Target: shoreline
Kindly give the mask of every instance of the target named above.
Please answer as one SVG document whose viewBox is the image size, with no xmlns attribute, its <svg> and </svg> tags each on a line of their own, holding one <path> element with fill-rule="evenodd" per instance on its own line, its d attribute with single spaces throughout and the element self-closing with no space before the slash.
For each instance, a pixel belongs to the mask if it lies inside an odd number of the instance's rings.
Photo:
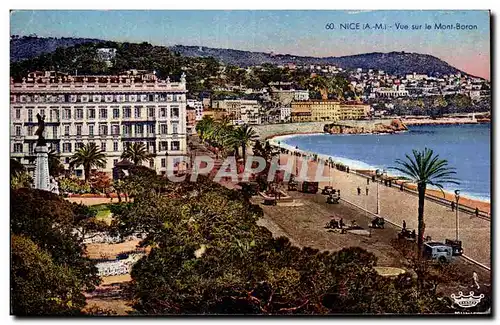
<svg viewBox="0 0 500 325">
<path fill-rule="evenodd" d="M 280 145 L 278 145 L 277 137 L 287 138 L 299 135 L 305 135 L 328 134 L 326 133 L 310 132 L 312 133 L 292 133 L 272 136 L 265 139 L 272 145 L 293 152 L 297 152 L 311 161 L 315 155 L 319 161 L 319 159 L 326 161 L 330 159 L 335 163 L 339 163 L 349 168 L 361 177 L 371 176 L 376 171 L 367 163 L 360 161 L 364 166 L 346 163 L 346 161 L 355 161 L 349 158 L 341 158 L 315 152 L 312 152 L 301 149 L 297 149 L 280 141 Z M 491 212 L 491 200 L 469 196 L 465 193 L 460 196 L 459 205 L 474 209 L 478 207 L 481 212 L 486 212 L 489 216 Z M 444 197 L 439 189 L 427 188 L 426 193 L 426 197 L 433 199 L 438 199 L 445 200 L 450 202 L 455 201 L 455 197 L 454 193 L 444 189 L 445 196 Z M 392 180 L 396 186 L 400 186 L 401 181 L 397 179 L 399 176 L 387 173 L 387 178 Z M 412 183 L 405 183 L 404 188 L 416 191 L 416 185 Z M 371 133 L 367 133 L 367 135 L 371 135 Z"/>
<path fill-rule="evenodd" d="M 325 178 L 319 180 L 319 193 L 314 199 L 321 203 L 325 196 L 321 196 L 321 190 L 326 186 L 330 186 L 341 191 L 340 199 L 348 204 L 353 204 L 372 217 L 377 216 L 383 217 L 387 221 L 399 227 L 405 222 L 408 229 L 418 229 L 418 196 L 410 191 L 406 186 L 403 192 L 396 186 L 385 186 L 384 183 L 368 181 L 366 177 L 352 170 L 349 171 L 327 166 L 322 167 L 322 161 L 307 160 L 291 152 L 280 154 L 279 158 L 281 166 L 292 160 L 291 164 L 294 171 L 299 170 L 308 174 L 301 174 L 311 180 L 316 176 L 324 176 Z M 491 248 L 490 244 L 491 218 L 482 211 L 479 217 L 475 217 L 474 210 L 461 208 L 465 202 L 462 196 L 460 202 L 460 213 L 457 209 L 452 210 L 450 205 L 429 198 L 429 193 L 427 192 L 424 211 L 425 225 L 425 235 L 431 237 L 435 241 L 443 241 L 456 238 L 462 241 L 462 246 L 466 255 L 489 267 L 491 263 L 490 256 Z M 349 220 L 340 210 L 337 216 Z M 469 201 L 473 203 L 480 207 L 480 201 Z M 305 210 L 301 213 L 311 213 Z M 324 200 L 322 204 L 327 204 Z"/>
</svg>

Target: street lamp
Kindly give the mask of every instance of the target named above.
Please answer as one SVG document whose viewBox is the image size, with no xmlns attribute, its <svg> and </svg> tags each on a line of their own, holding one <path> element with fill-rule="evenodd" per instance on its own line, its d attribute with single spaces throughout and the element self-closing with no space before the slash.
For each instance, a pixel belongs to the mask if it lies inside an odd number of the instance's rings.
<svg viewBox="0 0 500 325">
<path fill-rule="evenodd" d="M 279 159 L 278 164 L 282 163 L 281 162 L 281 142 L 279 141 L 277 142 L 278 146 L 279 154 Z"/>
<path fill-rule="evenodd" d="M 377 180 L 377 205 L 376 214 L 379 215 L 380 211 L 380 207 L 379 190 L 379 180 Z M 382 176 L 382 178 L 384 178 L 386 174 L 386 170 L 379 171 L 381 170 L 377 169 L 376 172 L 377 176 Z"/>
<path fill-rule="evenodd" d="M 295 156 L 295 162 L 296 176 L 298 176 L 298 160 L 297 162 L 298 149 L 299 149 L 297 145 L 295 148 L 296 149 Z"/>
<path fill-rule="evenodd" d="M 459 204 L 460 194 L 460 190 L 456 189 L 458 190 L 455 190 L 456 208 L 456 239 L 458 242 L 459 234 L 459 221 L 458 217 L 459 211 Z"/>
</svg>

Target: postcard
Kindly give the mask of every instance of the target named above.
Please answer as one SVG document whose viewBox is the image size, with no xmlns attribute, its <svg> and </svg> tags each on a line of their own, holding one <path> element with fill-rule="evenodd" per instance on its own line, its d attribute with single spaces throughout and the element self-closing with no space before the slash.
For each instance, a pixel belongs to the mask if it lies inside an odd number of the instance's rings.
<svg viewBox="0 0 500 325">
<path fill-rule="evenodd" d="M 93 10 L 12 10 L 10 17 L 10 309 L 13 316 L 256 315 L 401 316 L 444 315 L 491 316 L 492 284 L 491 190 L 492 186 L 490 12 L 486 10 L 157 10 L 153 11 Z"/>
</svg>

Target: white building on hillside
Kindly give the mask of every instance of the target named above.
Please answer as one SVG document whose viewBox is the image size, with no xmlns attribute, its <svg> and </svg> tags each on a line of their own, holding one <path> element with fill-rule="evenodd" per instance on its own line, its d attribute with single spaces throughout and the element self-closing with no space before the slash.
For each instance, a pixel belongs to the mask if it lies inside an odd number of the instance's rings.
<svg viewBox="0 0 500 325">
<path fill-rule="evenodd" d="M 294 100 L 297 101 L 308 101 L 309 99 L 309 91 L 307 90 L 295 90 L 294 93 Z"/>
</svg>

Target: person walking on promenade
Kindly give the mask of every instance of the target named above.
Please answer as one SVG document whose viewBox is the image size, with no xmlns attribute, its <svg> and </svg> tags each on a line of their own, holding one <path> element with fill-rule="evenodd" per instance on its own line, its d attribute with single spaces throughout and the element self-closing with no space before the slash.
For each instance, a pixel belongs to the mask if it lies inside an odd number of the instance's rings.
<svg viewBox="0 0 500 325">
<path fill-rule="evenodd" d="M 404 185 L 405 184 L 401 183 L 400 188 L 401 191 L 404 191 Z"/>
<path fill-rule="evenodd" d="M 475 216 L 478 217 L 479 217 L 479 210 L 476 206 L 475 212 Z"/>
<path fill-rule="evenodd" d="M 366 195 L 368 195 L 369 190 L 367 186 L 366 189 Z"/>
<path fill-rule="evenodd" d="M 406 222 L 404 219 L 403 222 L 402 227 L 404 231 L 406 228 Z"/>
<path fill-rule="evenodd" d="M 361 189 L 358 185 L 357 192 L 359 196 L 361 193 Z"/>
<path fill-rule="evenodd" d="M 367 180 L 367 185 L 369 185 L 369 181 L 370 182 L 368 177 Z"/>
<path fill-rule="evenodd" d="M 479 282 L 478 276 L 476 272 L 473 272 L 473 280 L 474 284 L 470 287 L 473 287 L 475 285 L 479 291 L 480 287 L 480 286 L 478 282 Z"/>
<path fill-rule="evenodd" d="M 452 213 L 454 211 L 455 207 L 455 202 L 452 201 L 451 203 L 451 207 Z"/>
</svg>

